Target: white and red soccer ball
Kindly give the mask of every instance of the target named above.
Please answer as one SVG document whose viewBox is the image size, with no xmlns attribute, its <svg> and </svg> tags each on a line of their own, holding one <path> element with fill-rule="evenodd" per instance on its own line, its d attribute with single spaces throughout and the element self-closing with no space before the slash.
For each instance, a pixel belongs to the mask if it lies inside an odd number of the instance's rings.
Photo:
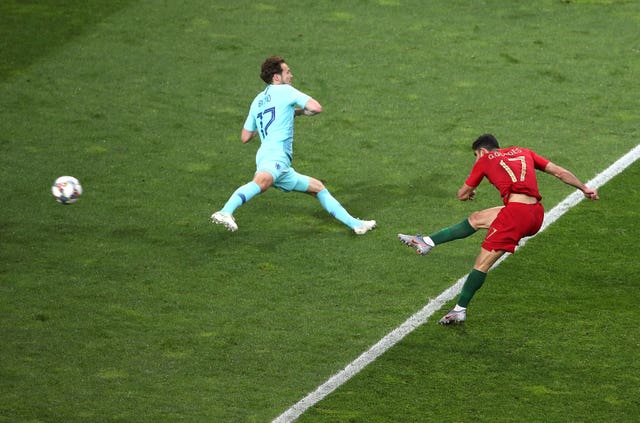
<svg viewBox="0 0 640 423">
<path fill-rule="evenodd" d="M 83 190 L 81 184 L 77 178 L 70 176 L 62 176 L 57 178 L 51 188 L 52 194 L 58 202 L 66 205 L 71 204 L 76 202 L 82 194 Z"/>
</svg>

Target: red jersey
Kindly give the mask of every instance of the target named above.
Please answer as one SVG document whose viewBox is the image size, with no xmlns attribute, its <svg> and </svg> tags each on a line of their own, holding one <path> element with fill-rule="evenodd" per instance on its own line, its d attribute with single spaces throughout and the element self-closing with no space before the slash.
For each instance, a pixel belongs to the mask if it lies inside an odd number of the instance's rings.
<svg viewBox="0 0 640 423">
<path fill-rule="evenodd" d="M 544 170 L 550 161 L 531 150 L 515 146 L 488 152 L 476 161 L 465 183 L 471 187 L 477 187 L 485 176 L 498 190 L 506 206 L 510 193 L 519 193 L 528 195 L 540 201 L 542 198 L 539 192 L 536 174 L 536 169 Z"/>
</svg>

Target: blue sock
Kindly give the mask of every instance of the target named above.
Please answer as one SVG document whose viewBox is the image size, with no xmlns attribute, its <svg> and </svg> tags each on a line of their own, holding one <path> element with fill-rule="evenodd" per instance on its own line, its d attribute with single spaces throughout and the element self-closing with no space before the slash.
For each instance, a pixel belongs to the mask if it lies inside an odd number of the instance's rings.
<svg viewBox="0 0 640 423">
<path fill-rule="evenodd" d="M 252 181 L 240 187 L 233 193 L 224 206 L 220 211 L 232 214 L 239 207 L 250 200 L 261 192 L 260 187 L 254 182 Z"/>
<path fill-rule="evenodd" d="M 357 226 L 359 226 L 359 220 L 352 217 L 336 199 L 331 195 L 327 189 L 325 189 L 317 193 L 317 197 L 324 209 L 328 212 L 335 218 L 351 228 L 352 229 Z"/>
</svg>

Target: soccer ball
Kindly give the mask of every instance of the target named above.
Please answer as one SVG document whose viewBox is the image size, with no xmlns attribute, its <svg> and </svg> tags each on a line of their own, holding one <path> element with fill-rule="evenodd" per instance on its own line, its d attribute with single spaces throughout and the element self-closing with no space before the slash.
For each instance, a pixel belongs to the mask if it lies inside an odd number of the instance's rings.
<svg viewBox="0 0 640 423">
<path fill-rule="evenodd" d="M 51 188 L 52 194 L 58 202 L 66 205 L 71 204 L 77 201 L 83 192 L 81 184 L 75 177 L 69 176 L 62 176 L 57 178 Z"/>
</svg>

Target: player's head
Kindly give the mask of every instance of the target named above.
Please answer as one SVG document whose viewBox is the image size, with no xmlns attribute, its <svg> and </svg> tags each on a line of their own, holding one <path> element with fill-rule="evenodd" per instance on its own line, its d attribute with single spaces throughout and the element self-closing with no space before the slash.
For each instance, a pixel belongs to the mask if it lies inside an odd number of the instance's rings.
<svg viewBox="0 0 640 423">
<path fill-rule="evenodd" d="M 270 56 L 262 63 L 260 76 L 263 81 L 268 84 L 276 83 L 279 84 L 290 84 L 292 76 L 288 66 L 286 63 L 284 58 L 280 56 Z"/>
<path fill-rule="evenodd" d="M 472 149 L 474 152 L 479 150 L 483 148 L 489 151 L 492 151 L 500 148 L 497 140 L 494 135 L 490 134 L 483 134 L 474 141 L 472 145 Z"/>
</svg>

